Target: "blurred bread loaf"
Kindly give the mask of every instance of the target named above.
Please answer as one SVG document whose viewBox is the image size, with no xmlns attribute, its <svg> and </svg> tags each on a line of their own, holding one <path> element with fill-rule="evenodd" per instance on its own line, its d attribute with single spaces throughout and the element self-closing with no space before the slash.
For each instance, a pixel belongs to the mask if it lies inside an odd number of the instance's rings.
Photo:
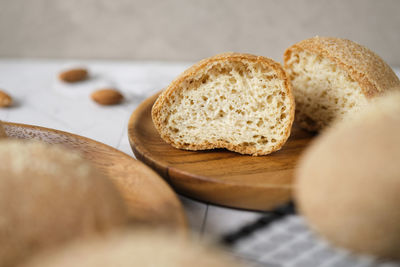
<svg viewBox="0 0 400 267">
<path fill-rule="evenodd" d="M 296 103 L 296 121 L 302 127 L 311 131 L 319 131 L 337 119 L 341 120 L 347 113 L 353 113 L 368 104 L 369 100 L 384 93 L 395 86 L 400 85 L 399 79 L 390 67 L 375 53 L 363 46 L 349 40 L 329 37 L 314 37 L 300 42 L 288 48 L 284 55 L 284 66 L 291 80 Z"/>
<path fill-rule="evenodd" d="M 72 239 L 103 233 L 125 223 L 125 212 L 122 200 L 111 182 L 96 171 L 82 157 L 77 154 L 58 146 L 52 146 L 38 142 L 26 142 L 15 140 L 1 140 L 0 146 L 0 266 L 14 266 L 40 251 L 54 247 Z"/>
<path fill-rule="evenodd" d="M 240 266 L 237 260 L 234 260 L 217 247 L 191 242 L 186 239 L 179 238 L 171 233 L 168 234 L 164 232 L 147 230 L 143 231 L 134 231 L 115 234 L 107 237 L 81 241 L 58 251 L 42 255 L 36 258 L 31 262 L 23 266 L 26 267 L 73 267 L 77 266 L 96 267 L 116 266 L 121 267 L 144 266 L 183 267 L 191 266 L 192 267 L 224 267 L 228 266 L 235 267 Z"/>
<path fill-rule="evenodd" d="M 331 127 L 326 131 L 314 142 L 301 159 L 296 177 L 295 198 L 300 212 L 315 230 L 332 243 L 355 252 L 371 254 L 381 258 L 387 258 L 400 260 L 400 191 L 400 92 L 377 99 L 353 118 L 347 118 L 342 122 Z"/>
<path fill-rule="evenodd" d="M 260 155 L 268 154 L 281 148 L 289 136 L 294 115 L 294 100 L 292 95 L 290 83 L 281 65 L 268 58 L 246 54 L 232 53 L 226 53 L 202 60 L 187 70 L 172 82 L 163 93 L 159 96 L 152 109 L 152 116 L 155 127 L 165 141 L 177 148 L 191 150 L 200 150 L 218 148 L 223 148 L 243 154 Z"/>
</svg>

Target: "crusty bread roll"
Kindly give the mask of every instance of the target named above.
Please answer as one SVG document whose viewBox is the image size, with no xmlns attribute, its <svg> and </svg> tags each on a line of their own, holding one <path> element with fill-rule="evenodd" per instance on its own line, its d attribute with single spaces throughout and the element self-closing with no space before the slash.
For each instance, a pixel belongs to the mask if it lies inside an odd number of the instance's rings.
<svg viewBox="0 0 400 267">
<path fill-rule="evenodd" d="M 81 242 L 69 245 L 63 249 L 54 252 L 41 255 L 24 265 L 24 267 L 73 267 L 77 266 L 94 267 L 107 267 L 111 266 L 126 267 L 140 266 L 149 267 L 155 266 L 170 267 L 185 267 L 189 266 L 194 267 L 224 267 L 228 266 L 235 267 L 240 266 L 237 260 L 233 260 L 219 249 L 213 246 L 190 242 L 186 239 L 179 238 L 171 233 L 167 233 L 158 231 L 136 231 L 118 233 L 102 238 L 83 240 Z"/>
<path fill-rule="evenodd" d="M 246 54 L 232 53 L 225 53 L 203 60 L 191 67 L 173 81 L 158 98 L 153 107 L 152 114 L 154 125 L 164 140 L 177 148 L 191 150 L 201 150 L 217 148 L 223 148 L 243 154 L 264 155 L 280 149 L 289 137 L 294 115 L 294 102 L 289 81 L 281 65 L 268 58 Z"/>
<path fill-rule="evenodd" d="M 4 129 L 2 125 L 2 123 L 0 120 L 0 138 L 6 138 L 7 136 Z"/>
<path fill-rule="evenodd" d="M 0 140 L 0 266 L 13 266 L 25 260 L 34 254 L 45 249 L 54 247 L 72 239 L 105 232 L 124 224 L 126 216 L 123 201 L 109 179 L 101 175 L 79 155 L 61 147 L 48 145 L 37 142 L 25 142 L 17 140 Z"/>
<path fill-rule="evenodd" d="M 400 84 L 399 79 L 388 65 L 377 55 L 370 50 L 354 42 L 345 39 L 325 37 L 316 37 L 299 42 L 287 49 L 284 55 L 284 66 L 291 80 L 296 103 L 296 120 L 302 128 L 312 131 L 319 131 L 336 119 L 341 120 L 346 114 L 355 112 L 368 103 L 370 99 L 380 95 L 389 89 Z"/>
<path fill-rule="evenodd" d="M 331 127 L 318 138 L 302 157 L 296 177 L 295 198 L 300 212 L 315 230 L 334 244 L 356 252 L 371 254 L 378 257 L 396 259 L 400 260 L 400 167 L 400 92 L 380 99 L 373 103 L 354 117 Z"/>
</svg>

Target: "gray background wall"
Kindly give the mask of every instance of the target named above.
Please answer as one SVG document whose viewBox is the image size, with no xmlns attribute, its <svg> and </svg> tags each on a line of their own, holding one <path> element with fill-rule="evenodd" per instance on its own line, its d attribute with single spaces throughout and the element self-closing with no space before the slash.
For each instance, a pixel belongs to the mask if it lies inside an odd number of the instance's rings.
<svg viewBox="0 0 400 267">
<path fill-rule="evenodd" d="M 267 56 L 280 61 L 284 50 L 293 43 L 315 35 L 345 37 L 365 45 L 375 51 L 391 64 L 400 66 L 400 0 L 281 0 L 201 0 L 148 0 L 144 1 L 126 0 L 0 0 L 0 57 L 91 58 L 103 58 L 137 60 L 195 60 L 225 51 L 247 52 Z"/>
</svg>

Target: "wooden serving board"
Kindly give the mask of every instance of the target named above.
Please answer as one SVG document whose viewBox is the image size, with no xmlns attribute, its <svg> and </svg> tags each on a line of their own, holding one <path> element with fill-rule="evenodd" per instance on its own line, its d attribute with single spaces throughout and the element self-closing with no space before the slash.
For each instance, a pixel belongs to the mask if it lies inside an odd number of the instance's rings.
<svg viewBox="0 0 400 267">
<path fill-rule="evenodd" d="M 22 139 L 31 139 L 40 140 L 52 144 L 59 144 L 80 152 L 83 156 L 94 164 L 98 169 L 112 180 L 120 191 L 126 203 L 131 221 L 135 223 L 144 223 L 147 225 L 164 226 L 182 230 L 186 230 L 187 225 L 185 216 L 180 202 L 175 194 L 165 182 L 152 170 L 142 163 L 122 152 L 116 149 L 96 141 L 77 135 L 61 131 L 40 127 L 13 123 L 3 122 L 4 129 L 8 137 Z"/>
<path fill-rule="evenodd" d="M 230 207 L 263 211 L 271 209 L 290 200 L 291 196 L 294 170 L 300 154 L 312 139 L 313 135 L 294 126 L 290 138 L 281 150 L 266 156 L 253 157 L 236 153 L 221 149 L 202 151 L 188 151 L 176 149 L 163 141 L 154 127 L 151 117 L 151 108 L 158 95 L 154 95 L 143 102 L 132 114 L 129 123 L 128 132 L 131 146 L 136 157 L 154 169 L 170 183 L 178 192 L 189 197 L 206 202 Z"/>
</svg>

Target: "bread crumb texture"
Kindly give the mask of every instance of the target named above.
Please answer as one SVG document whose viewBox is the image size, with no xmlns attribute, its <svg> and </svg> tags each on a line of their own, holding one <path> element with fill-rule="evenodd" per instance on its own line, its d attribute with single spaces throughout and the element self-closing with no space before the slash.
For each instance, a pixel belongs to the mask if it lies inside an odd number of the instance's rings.
<svg viewBox="0 0 400 267">
<path fill-rule="evenodd" d="M 359 111 L 362 107 L 366 106 L 371 98 L 378 96 L 400 84 L 399 79 L 390 67 L 378 56 L 370 50 L 354 42 L 345 39 L 325 37 L 315 37 L 300 42 L 287 49 L 284 56 L 285 68 L 291 80 L 296 103 L 296 120 L 300 126 L 311 131 L 318 131 L 329 125 L 335 120 L 342 120 L 346 114 L 351 114 Z"/>
<path fill-rule="evenodd" d="M 219 148 L 226 148 L 233 151 L 245 154 L 260 155 L 268 154 L 280 148 L 286 141 L 289 136 L 294 114 L 294 103 L 289 81 L 280 64 L 266 58 L 243 54 L 232 53 L 219 55 L 202 61 L 190 68 L 174 81 L 160 96 L 153 107 L 153 121 L 162 138 L 175 147 L 192 150 Z"/>
</svg>

